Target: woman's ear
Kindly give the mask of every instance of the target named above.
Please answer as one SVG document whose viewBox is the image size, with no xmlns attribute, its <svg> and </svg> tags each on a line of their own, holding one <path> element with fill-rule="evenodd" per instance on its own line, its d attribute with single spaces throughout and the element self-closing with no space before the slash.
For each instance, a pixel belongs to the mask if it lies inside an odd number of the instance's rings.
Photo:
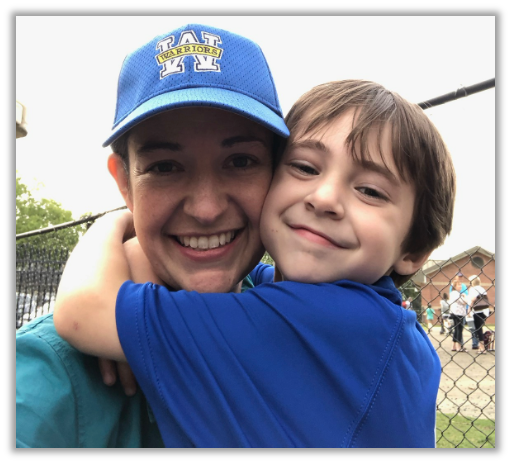
<svg viewBox="0 0 510 464">
<path fill-rule="evenodd" d="M 397 273 L 401 275 L 411 275 L 417 272 L 425 263 L 430 256 L 431 252 L 424 253 L 407 253 L 402 255 L 392 268 Z"/>
<path fill-rule="evenodd" d="M 120 192 L 123 197 L 127 207 L 133 213 L 133 204 L 130 187 L 128 174 L 125 168 L 124 163 L 119 155 L 113 152 L 108 158 L 108 169 L 110 173 L 115 180 L 118 186 Z"/>
</svg>

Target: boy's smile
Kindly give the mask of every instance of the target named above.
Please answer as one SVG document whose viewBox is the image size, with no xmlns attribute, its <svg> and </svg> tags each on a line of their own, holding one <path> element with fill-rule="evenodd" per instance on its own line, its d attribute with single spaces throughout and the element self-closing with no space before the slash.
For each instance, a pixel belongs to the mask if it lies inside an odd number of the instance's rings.
<svg viewBox="0 0 510 464">
<path fill-rule="evenodd" d="M 356 160 L 344 142 L 352 127 L 353 111 L 347 111 L 323 129 L 311 135 L 302 136 L 299 130 L 293 135 L 276 171 L 269 193 L 265 201 L 261 221 L 261 234 L 265 246 L 286 279 L 313 283 L 349 279 L 368 284 L 373 283 L 393 270 L 403 275 L 415 273 L 413 258 L 401 252 L 401 245 L 411 225 L 415 198 L 414 188 L 400 179 L 393 160 L 389 128 L 384 129 L 381 141 L 382 157 L 379 153 L 375 135 L 369 146 L 370 159 L 362 162 Z"/>
</svg>

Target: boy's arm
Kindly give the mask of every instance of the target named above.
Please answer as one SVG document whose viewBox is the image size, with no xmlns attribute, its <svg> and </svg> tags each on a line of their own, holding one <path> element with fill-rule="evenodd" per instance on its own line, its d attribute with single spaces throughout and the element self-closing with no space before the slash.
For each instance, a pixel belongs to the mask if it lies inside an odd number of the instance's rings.
<svg viewBox="0 0 510 464">
<path fill-rule="evenodd" d="M 66 265 L 59 287 L 54 313 L 54 322 L 59 335 L 79 350 L 89 354 L 116 360 L 126 360 L 118 338 L 115 317 L 115 307 L 118 290 L 125 281 L 131 279 L 129 268 L 123 245 L 127 229 L 132 228 L 132 213 L 123 212 L 109 215 L 99 220 L 87 231 L 73 251 Z"/>
<path fill-rule="evenodd" d="M 164 285 L 164 282 L 155 274 L 149 261 L 139 244 L 137 236 L 124 243 L 124 250 L 130 268 L 131 278 L 135 283 L 141 283 L 152 282 L 157 284 Z M 113 385 L 119 379 L 123 387 L 126 394 L 130 396 L 136 392 L 137 384 L 133 374 L 128 364 L 124 362 L 117 362 L 104 358 L 99 358 L 99 366 L 104 382 L 108 385 Z"/>
</svg>

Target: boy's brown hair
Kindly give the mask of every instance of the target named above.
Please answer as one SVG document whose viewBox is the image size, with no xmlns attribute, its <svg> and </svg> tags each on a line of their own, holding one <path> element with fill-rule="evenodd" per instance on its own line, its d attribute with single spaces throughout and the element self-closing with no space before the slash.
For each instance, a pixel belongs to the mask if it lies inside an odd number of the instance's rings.
<svg viewBox="0 0 510 464">
<path fill-rule="evenodd" d="M 300 137 L 323 128 L 348 110 L 354 109 L 355 113 L 352 130 L 348 136 L 346 142 L 354 158 L 362 162 L 371 158 L 368 148 L 371 135 L 376 133 L 380 154 L 383 129 L 389 124 L 391 129 L 392 152 L 399 175 L 403 181 L 414 185 L 416 195 L 411 226 L 402 244 L 402 253 L 424 254 L 431 252 L 443 243 L 446 237 L 451 231 L 456 187 L 455 172 L 449 152 L 438 131 L 420 107 L 407 101 L 397 94 L 374 82 L 359 80 L 345 80 L 326 83 L 315 87 L 303 95 L 292 107 L 285 120 L 291 134 L 290 141 L 299 133 Z M 391 276 L 396 286 L 400 286 L 412 277 L 412 275 L 403 276 L 393 272 Z"/>
</svg>

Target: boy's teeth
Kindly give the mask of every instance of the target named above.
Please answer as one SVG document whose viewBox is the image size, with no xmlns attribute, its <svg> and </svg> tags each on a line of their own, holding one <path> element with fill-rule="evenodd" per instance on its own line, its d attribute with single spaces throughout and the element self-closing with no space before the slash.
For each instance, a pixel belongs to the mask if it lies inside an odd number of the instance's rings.
<svg viewBox="0 0 510 464">
<path fill-rule="evenodd" d="M 177 236 L 178 240 L 183 246 L 188 247 L 188 246 L 194 249 L 199 249 L 204 250 L 216 248 L 224 245 L 230 243 L 233 239 L 236 234 L 232 231 L 231 231 L 217 235 L 194 237 L 184 236 Z"/>
</svg>

